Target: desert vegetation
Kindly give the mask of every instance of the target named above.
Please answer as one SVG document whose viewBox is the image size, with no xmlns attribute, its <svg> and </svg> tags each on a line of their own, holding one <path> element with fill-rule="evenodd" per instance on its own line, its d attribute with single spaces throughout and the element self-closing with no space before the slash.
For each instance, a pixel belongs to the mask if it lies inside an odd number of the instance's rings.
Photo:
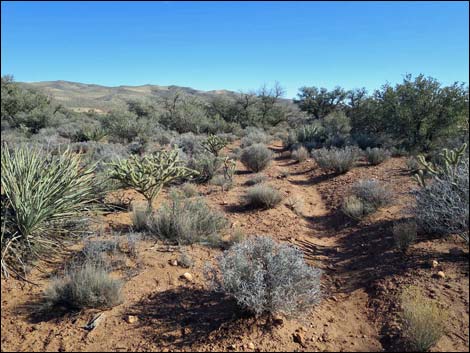
<svg viewBox="0 0 470 353">
<path fill-rule="evenodd" d="M 232 350 L 395 351 L 401 348 L 414 351 L 468 349 L 468 87 L 459 83 L 444 85 L 432 77 L 408 75 L 397 85 L 386 84 L 370 94 L 364 89 L 301 87 L 296 100 L 287 99 L 280 83 L 247 92 L 206 93 L 171 86 L 161 95 L 122 98 L 126 88 L 102 104 L 84 98 L 89 109 L 78 111 L 7 75 L 1 79 L 1 246 L 2 294 L 7 314 L 2 314 L 2 335 L 6 332 L 5 351 L 20 347 L 3 323 L 6 319 L 19 332 L 34 324 L 22 348 L 41 342 L 40 350 Z M 57 342 L 58 330 L 73 338 L 64 348 Z M 43 315 L 62 312 L 61 318 L 38 320 L 33 311 Z M 97 327 L 96 312 L 106 324 Z M 62 100 L 76 107 L 80 100 Z M 85 338 L 93 330 L 97 340 Z"/>
</svg>

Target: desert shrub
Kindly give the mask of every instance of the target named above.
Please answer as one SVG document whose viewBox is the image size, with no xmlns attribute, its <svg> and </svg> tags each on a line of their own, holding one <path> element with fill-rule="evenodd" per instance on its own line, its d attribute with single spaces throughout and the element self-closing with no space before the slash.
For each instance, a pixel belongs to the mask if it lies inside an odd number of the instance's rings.
<svg viewBox="0 0 470 353">
<path fill-rule="evenodd" d="M 183 251 L 177 261 L 180 266 L 184 268 L 190 268 L 194 266 L 194 262 L 193 258 L 189 255 L 188 255 L 186 251 Z"/>
<path fill-rule="evenodd" d="M 351 129 L 350 121 L 348 117 L 341 111 L 333 111 L 324 118 L 322 122 L 323 130 L 324 140 L 323 144 L 328 147 L 334 146 L 335 147 L 344 147 L 349 141 L 349 136 Z"/>
<path fill-rule="evenodd" d="M 258 128 L 252 127 L 247 127 L 245 130 L 245 135 L 241 140 L 240 146 L 243 148 L 256 144 L 266 144 L 270 142 L 271 138 L 264 130 Z"/>
<path fill-rule="evenodd" d="M 106 118 L 103 121 L 103 126 L 104 132 L 108 135 L 110 142 L 125 143 L 129 143 L 139 137 L 146 137 L 150 130 L 150 122 L 146 119 L 138 117 L 135 113 L 123 110 L 116 110 L 107 114 Z"/>
<path fill-rule="evenodd" d="M 231 189 L 233 185 L 233 182 L 222 175 L 216 175 L 210 180 L 210 184 L 215 185 L 221 187 L 222 191 L 225 191 Z"/>
<path fill-rule="evenodd" d="M 1 150 L 1 205 L 2 235 L 1 239 L 2 255 L 1 264 L 3 272 L 7 274 L 11 269 L 15 272 L 24 272 L 25 264 L 31 264 L 36 260 L 45 256 L 49 259 L 62 250 L 69 239 L 77 235 L 78 230 L 74 231 L 72 220 L 83 217 L 99 196 L 94 193 L 94 167 L 83 166 L 80 157 L 67 151 L 57 156 L 46 155 L 36 148 L 30 149 L 23 147 L 11 150 L 4 144 Z"/>
<path fill-rule="evenodd" d="M 309 152 L 308 151 L 305 147 L 301 146 L 291 152 L 291 158 L 298 162 L 302 162 L 306 160 L 309 156 Z"/>
<path fill-rule="evenodd" d="M 359 220 L 369 213 L 365 206 L 363 201 L 359 198 L 353 195 L 352 195 L 345 197 L 342 203 L 341 208 L 342 212 L 347 216 L 353 219 L 358 220 Z"/>
<path fill-rule="evenodd" d="M 265 145 L 261 144 L 255 144 L 250 146 L 243 149 L 240 160 L 248 169 L 255 172 L 259 172 L 265 169 L 270 163 L 272 159 L 272 152 Z"/>
<path fill-rule="evenodd" d="M 365 151 L 365 156 L 368 162 L 373 165 L 377 165 L 380 164 L 390 158 L 391 155 L 390 152 L 384 149 L 375 147 L 376 148 L 367 148 Z"/>
<path fill-rule="evenodd" d="M 393 229 L 393 236 L 395 245 L 398 250 L 402 252 L 406 252 L 410 245 L 416 240 L 417 232 L 417 227 L 416 222 L 412 220 L 407 220 L 409 221 L 405 221 L 398 223 L 394 224 Z"/>
<path fill-rule="evenodd" d="M 219 256 L 217 265 L 208 272 L 213 288 L 234 297 L 241 307 L 257 315 L 284 315 L 289 317 L 307 314 L 310 308 L 320 300 L 320 283 L 321 271 L 308 265 L 305 261 L 302 253 L 299 249 L 283 244 L 278 244 L 269 237 L 252 237 L 240 243 L 235 244 L 227 251 L 223 255 Z"/>
<path fill-rule="evenodd" d="M 43 301 L 44 309 L 52 310 L 58 307 L 64 307 L 71 310 L 78 310 L 86 308 L 107 308 L 112 307 L 118 304 L 122 301 L 121 294 L 122 283 L 118 280 L 111 278 L 107 271 L 103 268 L 90 263 L 87 263 L 79 267 L 71 269 L 63 278 L 55 278 L 52 282 L 45 290 L 43 294 Z"/>
<path fill-rule="evenodd" d="M 176 136 L 172 141 L 172 146 L 176 146 L 189 156 L 193 156 L 193 155 L 202 153 L 204 151 L 203 146 L 204 139 L 202 136 L 196 135 L 190 132 Z"/>
<path fill-rule="evenodd" d="M 255 174 L 251 176 L 251 178 L 246 181 L 246 185 L 251 186 L 265 182 L 268 179 L 266 175 L 262 174 Z"/>
<path fill-rule="evenodd" d="M 323 127 L 318 123 L 308 125 L 304 125 L 297 128 L 289 135 L 288 139 L 289 145 L 296 143 L 307 144 L 311 145 L 315 147 L 320 143 L 321 137 L 320 137 L 323 131 Z"/>
<path fill-rule="evenodd" d="M 258 184 L 248 189 L 244 197 L 246 204 L 251 207 L 258 208 L 273 208 L 281 202 L 282 197 L 279 191 L 265 184 Z"/>
<path fill-rule="evenodd" d="M 351 188 L 351 193 L 359 198 L 366 204 L 374 209 L 374 210 L 384 206 L 390 203 L 392 195 L 390 191 L 377 180 L 373 179 L 368 179 L 366 180 L 360 180 L 354 184 Z"/>
<path fill-rule="evenodd" d="M 149 217 L 148 226 L 151 234 L 165 241 L 176 244 L 180 244 L 207 243 L 211 245 L 217 245 L 220 241 L 220 233 L 225 227 L 227 222 L 222 212 L 211 209 L 203 199 L 181 199 L 175 195 L 171 195 L 171 199 L 156 212 Z"/>
<path fill-rule="evenodd" d="M 304 207 L 304 201 L 302 197 L 298 195 L 293 195 L 286 200 L 286 203 L 287 207 L 291 209 L 294 213 L 298 215 L 302 215 L 302 211 Z"/>
<path fill-rule="evenodd" d="M 199 194 L 199 193 L 196 186 L 194 184 L 186 182 L 182 186 L 181 184 L 180 190 L 184 196 L 188 198 L 198 196 Z"/>
<path fill-rule="evenodd" d="M 419 226 L 427 233 L 440 235 L 457 234 L 468 243 L 469 219 L 469 186 L 468 159 L 465 159 L 457 169 L 451 174 L 444 174 L 439 177 L 434 178 L 424 186 L 416 191 L 416 206 L 414 209 L 414 215 Z"/>
<path fill-rule="evenodd" d="M 147 230 L 148 228 L 149 210 L 146 208 L 140 207 L 133 207 L 132 210 L 131 216 L 131 220 L 133 225 L 133 229 L 138 232 L 143 232 Z"/>
<path fill-rule="evenodd" d="M 198 173 L 196 179 L 197 182 L 202 183 L 208 182 L 210 180 L 219 172 L 222 167 L 223 163 L 223 159 L 212 154 L 207 152 L 205 153 L 199 153 L 192 156 L 187 163 L 187 167 L 194 170 Z"/>
<path fill-rule="evenodd" d="M 384 187 L 381 183 L 373 179 L 367 180 L 360 180 L 353 185 L 350 190 L 350 195 L 344 198 L 341 208 L 344 214 L 351 218 L 358 220 L 384 206 L 388 204 L 391 200 L 391 194 L 389 190 Z"/>
<path fill-rule="evenodd" d="M 437 303 L 423 296 L 418 287 L 408 287 L 403 292 L 401 296 L 402 315 L 403 325 L 403 336 L 408 346 L 412 351 L 425 352 L 435 345 L 445 332 L 445 326 L 447 315 L 446 311 L 439 307 Z"/>
<path fill-rule="evenodd" d="M 380 137 L 373 135 L 362 133 L 355 133 L 352 138 L 355 144 L 357 144 L 360 149 L 365 150 L 368 148 L 374 148 L 379 147 L 382 145 Z"/>
<path fill-rule="evenodd" d="M 215 156 L 217 157 L 222 149 L 228 144 L 227 140 L 219 136 L 215 135 L 209 135 L 206 140 L 202 141 L 202 146 L 207 152 L 211 153 Z"/>
<path fill-rule="evenodd" d="M 360 154 L 357 148 L 351 147 L 346 147 L 342 149 L 334 148 L 328 149 L 324 148 L 312 151 L 312 156 L 315 160 L 319 167 L 325 170 L 329 171 L 333 171 L 339 174 L 344 173 L 348 171 L 354 167 L 356 163 L 359 158 Z"/>
<path fill-rule="evenodd" d="M 416 158 L 417 157 L 412 156 L 412 157 L 407 158 L 406 162 L 405 162 L 407 170 L 411 173 L 417 173 L 420 168 L 420 164 Z"/>
<path fill-rule="evenodd" d="M 118 144 L 110 143 L 88 142 L 77 145 L 76 143 L 75 148 L 85 152 L 84 158 L 93 163 L 96 163 L 96 167 L 97 171 L 101 172 L 105 170 L 107 166 L 105 165 L 108 163 L 115 162 L 128 157 L 129 155 L 128 151 L 124 145 Z"/>
</svg>

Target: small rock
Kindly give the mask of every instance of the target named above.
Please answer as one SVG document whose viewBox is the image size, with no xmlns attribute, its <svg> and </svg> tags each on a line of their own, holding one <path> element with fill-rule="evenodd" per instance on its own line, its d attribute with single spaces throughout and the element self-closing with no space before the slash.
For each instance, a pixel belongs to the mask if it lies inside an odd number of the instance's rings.
<svg viewBox="0 0 470 353">
<path fill-rule="evenodd" d="M 254 350 L 255 348 L 255 347 L 254 343 L 250 342 L 251 343 L 247 343 L 249 344 L 247 345 L 249 349 Z"/>
<path fill-rule="evenodd" d="M 293 334 L 293 341 L 301 345 L 304 345 L 304 339 L 302 334 L 298 332 Z"/>
<path fill-rule="evenodd" d="M 339 301 L 338 300 L 335 296 L 332 296 L 331 299 L 332 300 L 335 302 Z"/>
<path fill-rule="evenodd" d="M 169 262 L 171 266 L 178 266 L 178 261 L 175 259 L 171 260 L 169 261 L 171 262 Z"/>
<path fill-rule="evenodd" d="M 284 321 L 282 317 L 280 316 L 274 316 L 273 319 L 273 323 L 275 326 L 279 326 L 283 325 Z"/>
<path fill-rule="evenodd" d="M 180 277 L 183 278 L 189 282 L 192 282 L 193 280 L 193 276 L 188 272 L 185 273 Z"/>
<path fill-rule="evenodd" d="M 439 264 L 440 263 L 436 260 L 432 260 L 430 263 L 430 265 L 432 268 L 436 268 Z"/>
<path fill-rule="evenodd" d="M 236 348 L 235 344 L 232 344 L 227 347 L 227 348 L 231 350 L 235 350 Z"/>
<path fill-rule="evenodd" d="M 453 256 L 460 256 L 464 255 L 464 251 L 463 250 L 456 247 L 449 249 L 449 254 Z"/>
<path fill-rule="evenodd" d="M 438 271 L 436 276 L 439 278 L 445 278 L 445 273 L 442 271 Z"/>
<path fill-rule="evenodd" d="M 125 319 L 127 323 L 132 324 L 138 321 L 138 317 L 134 315 L 127 315 Z"/>
</svg>

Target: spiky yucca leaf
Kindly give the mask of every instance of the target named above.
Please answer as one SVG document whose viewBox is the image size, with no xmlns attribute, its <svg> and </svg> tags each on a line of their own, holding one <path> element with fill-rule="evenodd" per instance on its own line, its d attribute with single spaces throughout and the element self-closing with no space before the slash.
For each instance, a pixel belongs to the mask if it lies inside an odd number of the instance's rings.
<svg viewBox="0 0 470 353">
<path fill-rule="evenodd" d="M 38 148 L 29 149 L 23 146 L 12 151 L 4 144 L 1 151 L 1 194 L 2 208 L 1 212 L 2 220 L 2 268 L 5 274 L 10 269 L 18 270 L 18 266 L 33 262 L 39 258 L 50 258 L 65 245 L 64 241 L 74 234 L 67 223 L 81 215 L 95 201 L 96 197 L 94 190 L 94 166 L 83 167 L 79 155 L 74 154 L 68 150 L 58 156 L 47 156 Z"/>
</svg>

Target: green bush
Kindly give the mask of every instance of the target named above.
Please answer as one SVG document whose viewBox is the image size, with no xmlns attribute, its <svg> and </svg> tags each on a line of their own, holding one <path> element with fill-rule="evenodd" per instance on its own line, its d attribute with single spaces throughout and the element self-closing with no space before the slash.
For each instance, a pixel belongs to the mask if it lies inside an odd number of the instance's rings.
<svg viewBox="0 0 470 353">
<path fill-rule="evenodd" d="M 240 160 L 248 169 L 255 172 L 259 172 L 265 169 L 270 163 L 272 159 L 272 152 L 265 145 L 261 144 L 255 144 L 250 146 L 243 149 Z"/>
</svg>

